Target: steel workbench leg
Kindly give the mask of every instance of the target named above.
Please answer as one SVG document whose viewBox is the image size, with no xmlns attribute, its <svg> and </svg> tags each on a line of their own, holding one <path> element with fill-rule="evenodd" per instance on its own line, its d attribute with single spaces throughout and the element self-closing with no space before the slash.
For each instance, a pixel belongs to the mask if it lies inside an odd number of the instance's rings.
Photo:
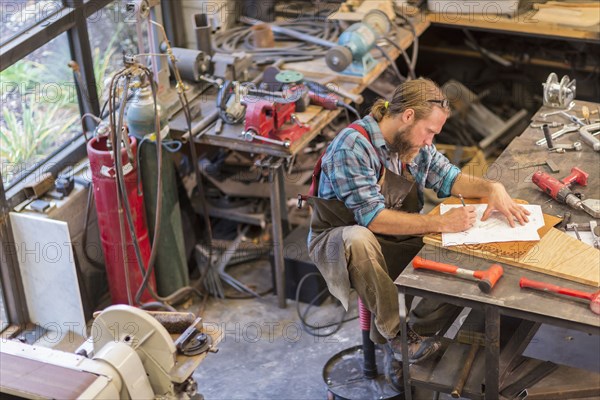
<svg viewBox="0 0 600 400">
<path fill-rule="evenodd" d="M 401 286 L 399 296 L 400 321 L 402 344 L 402 359 L 403 377 L 405 393 L 405 400 L 412 400 L 412 392 L 410 384 L 410 374 L 409 363 L 406 361 L 409 359 L 408 354 L 407 323 L 406 299 L 406 295 L 405 291 Z"/>
<path fill-rule="evenodd" d="M 275 162 L 269 171 L 271 184 L 270 199 L 272 224 L 274 265 L 275 273 L 275 279 L 278 301 L 278 305 L 281 309 L 286 307 L 285 278 L 285 271 L 283 241 L 283 232 L 287 224 L 287 216 L 284 223 L 282 219 L 282 208 L 285 207 L 285 200 L 282 205 L 282 199 L 286 196 L 281 192 L 284 190 L 283 179 L 283 169 L 282 162 Z"/>
<path fill-rule="evenodd" d="M 485 400 L 499 400 L 499 358 L 500 336 L 500 319 L 499 310 L 496 306 L 488 306 L 485 307 L 485 357 L 485 366 L 486 370 L 485 381 Z"/>
</svg>

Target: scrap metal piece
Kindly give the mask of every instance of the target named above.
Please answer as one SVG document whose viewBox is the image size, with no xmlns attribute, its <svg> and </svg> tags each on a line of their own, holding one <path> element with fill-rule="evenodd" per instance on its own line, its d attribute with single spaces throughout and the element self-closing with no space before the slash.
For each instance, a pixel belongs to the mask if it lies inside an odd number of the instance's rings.
<svg viewBox="0 0 600 400">
<path fill-rule="evenodd" d="M 587 199 L 583 201 L 582 201 L 581 205 L 584 211 L 585 211 L 594 218 L 600 218 L 600 199 Z"/>
</svg>

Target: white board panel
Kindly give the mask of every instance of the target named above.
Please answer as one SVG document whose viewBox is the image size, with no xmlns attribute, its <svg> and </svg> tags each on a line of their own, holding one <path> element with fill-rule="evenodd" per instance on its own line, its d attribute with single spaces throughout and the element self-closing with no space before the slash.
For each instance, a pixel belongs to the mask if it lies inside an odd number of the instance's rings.
<svg viewBox="0 0 600 400">
<path fill-rule="evenodd" d="M 22 278 L 30 320 L 44 328 L 58 333 L 57 340 L 61 338 L 70 330 L 80 334 L 85 331 L 85 320 L 70 237 L 67 223 L 42 217 L 11 212 L 10 215 L 18 261 Z"/>
</svg>

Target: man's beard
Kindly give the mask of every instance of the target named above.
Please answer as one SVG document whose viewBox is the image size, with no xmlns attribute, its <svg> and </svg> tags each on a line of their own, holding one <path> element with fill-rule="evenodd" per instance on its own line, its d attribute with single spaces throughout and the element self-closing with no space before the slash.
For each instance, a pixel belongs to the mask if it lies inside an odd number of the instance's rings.
<svg viewBox="0 0 600 400">
<path fill-rule="evenodd" d="M 416 156 L 420 150 L 420 146 L 414 146 L 410 141 L 412 134 L 413 125 L 410 125 L 402 131 L 397 132 L 392 143 L 389 145 L 390 151 L 398 153 L 398 159 L 404 162 L 409 162 L 413 160 Z"/>
</svg>

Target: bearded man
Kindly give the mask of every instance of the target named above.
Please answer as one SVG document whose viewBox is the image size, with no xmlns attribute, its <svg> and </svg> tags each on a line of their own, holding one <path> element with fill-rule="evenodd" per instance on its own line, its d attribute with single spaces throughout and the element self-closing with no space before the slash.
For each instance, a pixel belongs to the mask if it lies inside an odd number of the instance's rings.
<svg viewBox="0 0 600 400">
<path fill-rule="evenodd" d="M 311 228 L 308 239 L 310 257 L 326 280 L 329 290 L 347 309 L 351 286 L 374 316 L 370 337 L 374 342 L 386 345 L 386 377 L 400 391 L 401 329 L 408 329 L 409 364 L 416 363 L 433 355 L 441 346 L 436 337 L 422 337 L 410 328 L 400 326 L 398 295 L 393 281 L 423 246 L 419 235 L 434 232 L 459 232 L 470 228 L 476 221 L 475 209 L 471 206 L 455 208 L 442 215 L 425 215 L 420 213 L 424 203 L 423 188 L 433 189 L 439 198 L 462 195 L 466 198 L 488 198 L 488 205 L 482 219 L 487 219 L 493 211 L 502 213 L 511 225 L 528 223 L 528 212 L 511 198 L 502 184 L 464 174 L 436 149 L 432 142 L 440 132 L 450 113 L 449 103 L 438 86 L 430 80 L 421 78 L 404 82 L 396 88 L 390 100 L 379 99 L 374 104 L 369 115 L 342 130 L 329 145 L 321 160 L 320 171 L 315 170 L 316 193 L 307 200 L 312 207 Z M 436 311 L 451 312 L 441 304 L 423 301 L 419 304 L 421 312 L 411 313 L 413 328 L 428 313 Z"/>
</svg>

